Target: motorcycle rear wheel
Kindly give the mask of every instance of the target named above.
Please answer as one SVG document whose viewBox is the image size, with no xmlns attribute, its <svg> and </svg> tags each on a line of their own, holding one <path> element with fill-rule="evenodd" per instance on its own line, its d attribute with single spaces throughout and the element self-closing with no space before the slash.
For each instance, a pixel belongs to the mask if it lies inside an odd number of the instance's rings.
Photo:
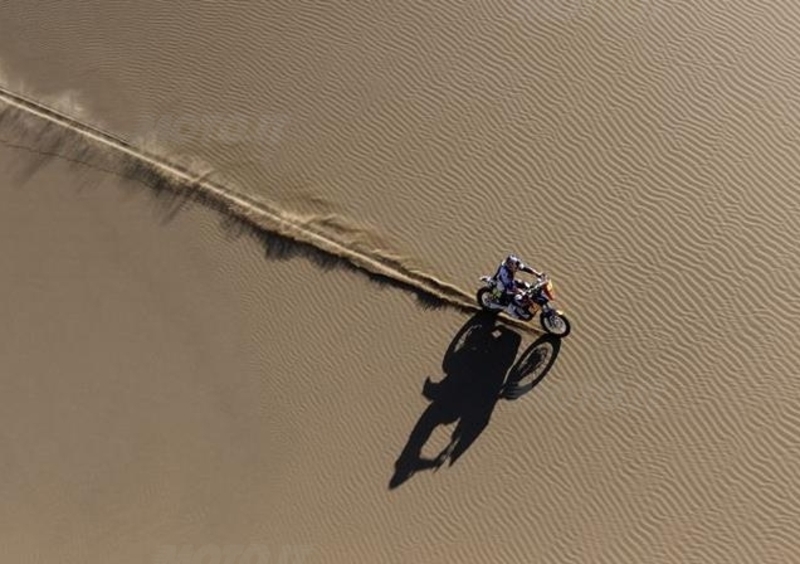
<svg viewBox="0 0 800 564">
<path fill-rule="evenodd" d="M 491 306 L 494 302 L 491 296 L 492 292 L 493 291 L 489 288 L 484 287 L 479 289 L 476 295 L 477 304 L 484 310 L 495 310 Z"/>
</svg>

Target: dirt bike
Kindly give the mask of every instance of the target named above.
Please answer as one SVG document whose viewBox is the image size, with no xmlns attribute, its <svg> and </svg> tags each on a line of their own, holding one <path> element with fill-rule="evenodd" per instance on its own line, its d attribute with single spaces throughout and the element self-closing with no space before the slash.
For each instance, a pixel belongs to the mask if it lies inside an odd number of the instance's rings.
<svg viewBox="0 0 800 564">
<path fill-rule="evenodd" d="M 476 298 L 479 306 L 486 310 L 505 312 L 513 318 L 523 321 L 530 321 L 536 314 L 540 312 L 540 325 L 545 332 L 561 337 L 566 337 L 571 329 L 570 323 L 564 313 L 554 307 L 551 303 L 554 299 L 554 285 L 547 275 L 543 273 L 534 285 L 523 281 L 517 281 L 517 297 L 503 304 L 502 293 L 497 286 L 497 282 L 493 277 L 483 276 L 479 279 L 485 284 L 478 290 Z"/>
</svg>

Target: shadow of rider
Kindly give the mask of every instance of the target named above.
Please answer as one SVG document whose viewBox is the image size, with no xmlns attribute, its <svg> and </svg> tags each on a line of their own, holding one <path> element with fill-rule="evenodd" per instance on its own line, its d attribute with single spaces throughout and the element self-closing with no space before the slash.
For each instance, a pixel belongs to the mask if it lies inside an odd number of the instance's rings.
<svg viewBox="0 0 800 564">
<path fill-rule="evenodd" d="M 521 340 L 520 335 L 507 327 L 497 323 L 495 315 L 482 312 L 473 316 L 459 331 L 450 344 L 443 360 L 444 378 L 436 383 L 426 378 L 422 394 L 431 402 L 415 425 L 403 450 L 395 464 L 395 472 L 388 487 L 394 489 L 420 470 L 438 468 L 447 460 L 452 465 L 469 447 L 487 426 L 498 399 L 503 396 L 505 376 L 514 362 Z M 449 442 L 435 458 L 424 458 L 420 452 L 437 426 L 450 424 L 457 422 Z"/>
</svg>

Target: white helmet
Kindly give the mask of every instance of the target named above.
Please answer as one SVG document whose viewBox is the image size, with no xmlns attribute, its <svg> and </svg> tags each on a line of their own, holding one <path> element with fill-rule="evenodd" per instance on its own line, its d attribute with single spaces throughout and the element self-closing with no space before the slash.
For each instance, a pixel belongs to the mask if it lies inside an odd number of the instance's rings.
<svg viewBox="0 0 800 564">
<path fill-rule="evenodd" d="M 505 260 L 504 263 L 506 267 L 510 268 L 515 271 L 520 267 L 521 261 L 517 256 L 513 254 L 509 254 Z"/>
</svg>

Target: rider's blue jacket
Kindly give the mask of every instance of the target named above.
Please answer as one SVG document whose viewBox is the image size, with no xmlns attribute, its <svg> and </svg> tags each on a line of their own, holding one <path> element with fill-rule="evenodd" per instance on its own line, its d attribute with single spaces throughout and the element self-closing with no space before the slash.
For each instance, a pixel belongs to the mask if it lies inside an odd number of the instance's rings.
<svg viewBox="0 0 800 564">
<path fill-rule="evenodd" d="M 500 265 L 495 275 L 495 279 L 497 282 L 499 289 L 505 293 L 512 293 L 515 289 L 515 282 L 514 275 L 506 265 L 506 261 L 503 261 Z M 536 274 L 534 270 L 518 260 L 517 261 L 518 270 L 532 274 Z"/>
</svg>

